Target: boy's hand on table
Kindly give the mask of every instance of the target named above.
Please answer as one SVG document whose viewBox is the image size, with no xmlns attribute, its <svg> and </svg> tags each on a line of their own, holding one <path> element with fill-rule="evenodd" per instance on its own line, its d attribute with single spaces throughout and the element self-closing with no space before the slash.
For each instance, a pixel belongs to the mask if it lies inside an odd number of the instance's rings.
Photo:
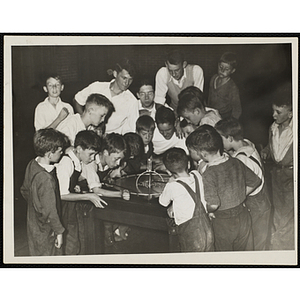
<svg viewBox="0 0 300 300">
<path fill-rule="evenodd" d="M 61 234 L 57 234 L 57 236 L 55 242 L 55 247 L 59 249 L 59 247 L 60 249 L 63 243 L 63 235 Z"/>
<path fill-rule="evenodd" d="M 92 202 L 97 208 L 103 208 L 105 207 L 101 204 L 107 205 L 107 203 L 96 194 L 94 193 L 87 193 L 89 194 L 84 194 L 87 196 L 88 200 Z"/>
<path fill-rule="evenodd" d="M 125 188 L 122 192 L 122 198 L 125 200 L 130 200 L 130 192 L 127 190 Z"/>
</svg>

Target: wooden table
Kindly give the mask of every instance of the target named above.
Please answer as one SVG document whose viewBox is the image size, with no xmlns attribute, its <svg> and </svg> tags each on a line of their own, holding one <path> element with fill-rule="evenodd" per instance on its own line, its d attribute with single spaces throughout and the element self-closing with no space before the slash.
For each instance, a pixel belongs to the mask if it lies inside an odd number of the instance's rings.
<svg viewBox="0 0 300 300">
<path fill-rule="evenodd" d="M 130 200 L 125 200 L 118 198 L 112 198 L 102 197 L 108 204 L 104 209 L 96 208 L 95 207 L 90 211 L 84 213 L 84 229 L 85 233 L 84 238 L 84 242 L 85 246 L 82 254 L 99 254 L 104 253 L 104 244 L 103 221 L 115 222 L 115 223 L 128 225 L 168 232 L 169 234 L 169 244 L 170 252 L 177 252 L 176 239 L 171 233 L 167 224 L 167 210 L 158 203 L 158 198 L 148 200 L 147 197 L 141 196 L 131 195 Z"/>
</svg>

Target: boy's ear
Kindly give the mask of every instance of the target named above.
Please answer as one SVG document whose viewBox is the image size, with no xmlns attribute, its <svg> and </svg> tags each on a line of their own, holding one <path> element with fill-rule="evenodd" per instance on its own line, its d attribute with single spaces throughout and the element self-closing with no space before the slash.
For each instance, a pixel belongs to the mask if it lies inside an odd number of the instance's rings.
<svg viewBox="0 0 300 300">
<path fill-rule="evenodd" d="M 138 99 L 140 99 L 140 95 L 138 91 L 136 94 Z"/>
<path fill-rule="evenodd" d="M 187 61 L 184 61 L 183 64 L 183 68 L 186 68 L 187 65 Z"/>
<path fill-rule="evenodd" d="M 46 86 L 43 86 L 43 90 L 47 93 L 48 91 Z"/>
<path fill-rule="evenodd" d="M 232 75 L 236 70 L 235 67 L 231 72 Z"/>
<path fill-rule="evenodd" d="M 229 142 L 233 142 L 233 140 L 234 140 L 232 136 L 228 136 L 228 138 Z"/>
<path fill-rule="evenodd" d="M 193 113 L 198 115 L 202 112 L 201 111 L 197 106 L 193 111 Z"/>
<path fill-rule="evenodd" d="M 108 156 L 109 156 L 109 152 L 105 149 L 103 152 L 103 155 Z"/>
<path fill-rule="evenodd" d="M 117 75 L 117 71 L 115 69 L 113 72 L 113 75 L 116 79 Z"/>
<path fill-rule="evenodd" d="M 61 87 L 61 91 L 65 90 L 64 89 L 64 84 L 62 84 Z"/>
</svg>

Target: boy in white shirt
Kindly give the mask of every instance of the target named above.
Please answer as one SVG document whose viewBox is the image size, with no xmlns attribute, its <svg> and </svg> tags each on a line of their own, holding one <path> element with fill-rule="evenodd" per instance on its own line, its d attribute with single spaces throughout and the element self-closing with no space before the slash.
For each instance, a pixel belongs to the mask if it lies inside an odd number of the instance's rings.
<svg viewBox="0 0 300 300">
<path fill-rule="evenodd" d="M 36 131 L 43 128 L 55 128 L 69 115 L 74 115 L 73 107 L 69 104 L 61 101 L 60 95 L 64 88 L 60 77 L 56 75 L 52 75 L 54 76 L 49 76 L 46 80 L 45 86 L 43 86 L 43 90 L 48 94 L 47 98 L 42 102 L 38 104 L 35 110 L 34 119 L 34 125 Z"/>
<path fill-rule="evenodd" d="M 202 178 L 200 174 L 196 171 L 188 172 L 188 157 L 182 148 L 172 148 L 165 152 L 163 159 L 165 166 L 172 174 L 170 179 L 159 198 L 159 203 L 166 207 L 172 204 L 172 205 L 168 210 L 169 216 L 174 218 L 177 229 L 180 247 L 180 252 L 196 252 L 213 251 L 214 247 L 213 246 L 214 241 L 212 227 L 205 208 L 206 204 L 204 198 Z"/>
</svg>

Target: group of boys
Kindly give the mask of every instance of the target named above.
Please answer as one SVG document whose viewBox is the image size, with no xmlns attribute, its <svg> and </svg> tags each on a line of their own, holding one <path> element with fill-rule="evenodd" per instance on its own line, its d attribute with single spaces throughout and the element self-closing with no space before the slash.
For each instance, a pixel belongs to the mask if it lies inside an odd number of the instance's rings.
<svg viewBox="0 0 300 300">
<path fill-rule="evenodd" d="M 229 76 L 236 71 L 236 59 L 232 53 L 226 53 L 221 57 L 218 67 L 218 74 L 211 79 L 208 101 L 204 100 L 203 89 L 204 79 L 201 67 L 187 64 L 180 52 L 174 51 L 168 57 L 164 66 L 156 74 L 156 88 L 149 78 L 141 80 L 137 94 L 138 101 L 128 89 L 133 79 L 134 69 L 128 60 L 118 63 L 112 73 L 115 79 L 107 83 L 95 82 L 76 94 L 74 99 L 75 115 L 71 105 L 61 101 L 60 94 L 64 87 L 58 76 L 49 77 L 44 88 L 49 96 L 36 107 L 34 145 L 37 157 L 28 164 L 21 193 L 28 202 L 27 224 L 30 255 L 78 254 L 82 253 L 79 209 L 82 202 L 87 200 L 96 207 L 102 208 L 107 204 L 100 196 L 121 197 L 128 200 L 131 195 L 126 191 L 117 192 L 104 189 L 101 182 L 104 178 L 136 173 L 145 168 L 147 159 L 152 157 L 157 171 L 166 171 L 171 177 L 158 201 L 164 206 L 168 206 L 169 215 L 174 221 L 179 239 L 181 251 L 266 250 L 271 207 L 266 188 L 263 165 L 254 145 L 243 137 L 242 129 L 237 119 L 242 114 L 237 87 Z M 122 240 L 127 238 L 127 227 L 114 224 L 115 235 L 106 236 L 111 240 Z M 269 150 L 274 154 L 277 150 L 271 136 Z M 291 105 L 283 104 L 279 108 L 284 108 L 291 111 Z M 170 107 L 166 102 L 168 92 Z M 287 123 L 292 120 L 290 113 Z M 278 220 L 283 219 L 278 212 Z M 108 229 L 113 224 L 105 224 Z"/>
</svg>

